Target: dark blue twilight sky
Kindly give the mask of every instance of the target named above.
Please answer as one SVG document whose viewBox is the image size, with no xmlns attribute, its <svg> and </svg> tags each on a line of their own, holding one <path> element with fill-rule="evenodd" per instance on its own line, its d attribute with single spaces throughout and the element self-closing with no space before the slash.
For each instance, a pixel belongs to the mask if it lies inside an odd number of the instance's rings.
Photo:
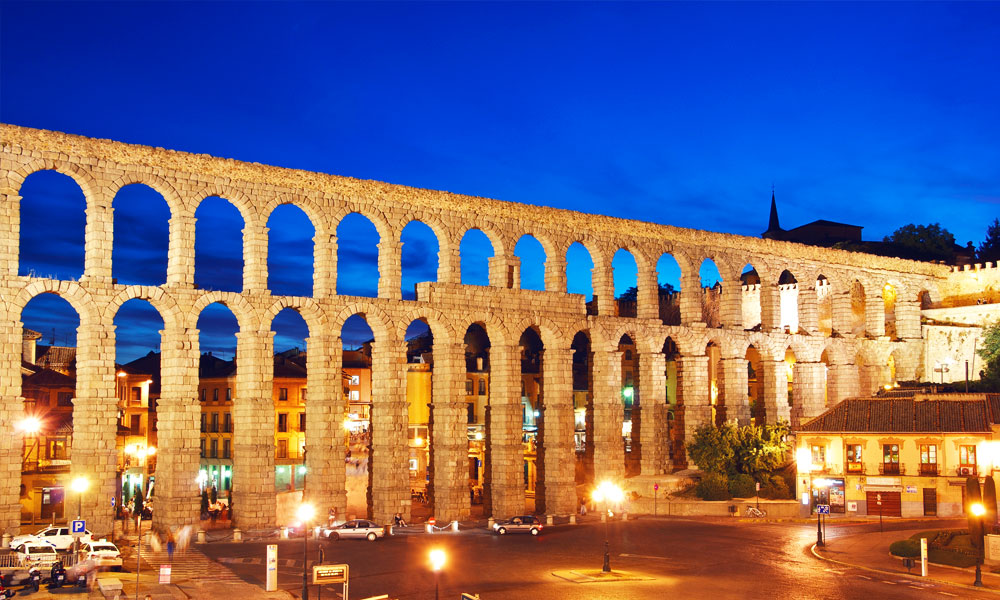
<svg viewBox="0 0 1000 600">
<path fill-rule="evenodd" d="M 349 176 L 752 236 L 766 229 L 771 185 L 775 185 L 782 225 L 787 228 L 821 218 L 863 225 L 865 239 L 880 239 L 903 224 L 941 222 L 961 244 L 983 240 L 987 224 L 1000 213 L 1000 3 L 404 3 L 24 3 L 5 0 L 0 6 L 0 120 L 9 123 Z M 43 227 L 47 237 L 22 240 L 22 271 L 76 278 L 82 273 L 82 198 L 60 175 L 38 174 L 25 183 L 22 226 Z M 152 192 L 135 185 L 116 197 L 115 272 L 120 281 L 161 283 L 165 274 L 166 205 Z M 204 288 L 239 289 L 241 223 L 235 209 L 218 199 L 199 208 L 196 279 Z M 312 225 L 291 207 L 271 219 L 272 291 L 309 294 Z M 374 294 L 374 229 L 360 217 L 343 225 L 338 237 L 352 244 L 341 258 L 340 293 Z M 119 362 L 155 347 L 160 318 L 134 300 L 118 315 Z M 38 298 L 25 310 L 24 323 L 61 343 L 74 338 L 76 314 L 49 298 Z M 418 226 L 405 232 L 404 288 L 433 277 L 435 240 Z M 231 354 L 235 322 L 225 309 L 210 310 L 201 321 L 203 349 Z M 463 281 L 482 282 L 489 248 L 471 238 L 463 244 Z M 282 314 L 275 325 L 277 349 L 304 344 L 305 326 L 296 315 Z M 541 249 L 526 242 L 520 247 L 527 287 L 541 287 Z M 586 258 L 570 254 L 570 289 L 587 293 Z M 618 292 L 632 284 L 634 273 L 620 256 Z M 343 336 L 354 344 L 365 334 L 352 326 Z M 677 280 L 666 265 L 662 281 Z"/>
</svg>

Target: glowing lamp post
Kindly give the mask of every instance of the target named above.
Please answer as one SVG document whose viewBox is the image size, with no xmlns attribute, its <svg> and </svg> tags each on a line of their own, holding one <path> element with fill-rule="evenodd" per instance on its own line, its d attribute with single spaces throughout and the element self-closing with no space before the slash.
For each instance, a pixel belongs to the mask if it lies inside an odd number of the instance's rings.
<svg viewBox="0 0 1000 600">
<path fill-rule="evenodd" d="M 603 501 L 605 505 L 605 512 L 604 516 L 605 522 L 604 558 L 602 572 L 611 573 L 610 563 L 609 540 L 609 521 L 608 517 L 609 507 L 610 503 L 617 503 L 622 501 L 624 497 L 624 493 L 619 487 L 608 481 L 604 481 L 592 492 L 592 497 L 594 501 L 599 503 Z"/>
<path fill-rule="evenodd" d="M 35 447 L 36 461 L 36 469 L 39 463 L 39 451 L 37 447 L 37 433 L 41 430 L 42 424 L 40 419 L 34 416 L 30 416 L 24 418 L 17 422 L 15 426 L 17 430 L 31 437 L 33 443 L 27 446 L 25 463 L 29 463 L 32 448 Z"/>
<path fill-rule="evenodd" d="M 315 509 L 311 504 L 305 503 L 300 505 L 297 511 L 297 516 L 301 524 L 303 531 L 303 569 L 302 600 L 308 600 L 308 530 L 307 523 L 311 522 L 315 515 Z"/>
<path fill-rule="evenodd" d="M 983 503 L 979 502 L 974 502 L 969 506 L 970 511 L 974 517 L 980 521 L 979 532 L 980 539 L 978 543 L 978 548 L 976 560 L 976 569 L 974 586 L 979 587 L 983 586 L 981 570 L 983 559 L 984 548 L 982 536 L 982 519 L 986 513 L 986 509 Z M 969 533 L 975 535 L 971 530 Z M 974 539 L 974 544 L 976 543 Z"/>
<path fill-rule="evenodd" d="M 83 476 L 77 476 L 71 483 L 71 489 L 78 495 L 78 515 L 77 519 L 82 519 L 82 498 L 89 486 L 89 480 Z M 74 541 L 74 552 L 78 552 L 79 548 L 79 536 Z"/>
<path fill-rule="evenodd" d="M 432 549 L 429 555 L 430 564 L 435 577 L 435 600 L 439 600 L 439 576 L 440 572 L 446 563 L 447 557 L 443 549 Z"/>
</svg>

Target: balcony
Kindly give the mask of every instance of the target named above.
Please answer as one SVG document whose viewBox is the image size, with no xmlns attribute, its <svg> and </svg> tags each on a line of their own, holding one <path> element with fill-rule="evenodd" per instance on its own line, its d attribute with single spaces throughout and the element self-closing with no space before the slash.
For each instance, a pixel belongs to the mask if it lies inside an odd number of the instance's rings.
<svg viewBox="0 0 1000 600">
<path fill-rule="evenodd" d="M 880 463 L 879 471 L 881 475 L 903 475 L 905 472 L 905 470 L 901 464 L 897 463 Z"/>
<path fill-rule="evenodd" d="M 863 463 L 859 462 L 847 462 L 846 465 L 846 472 L 850 474 L 859 474 L 864 472 L 864 467 Z"/>
<path fill-rule="evenodd" d="M 938 465 L 935 463 L 920 463 L 920 470 L 919 474 L 922 476 L 937 476 L 939 473 Z"/>
</svg>

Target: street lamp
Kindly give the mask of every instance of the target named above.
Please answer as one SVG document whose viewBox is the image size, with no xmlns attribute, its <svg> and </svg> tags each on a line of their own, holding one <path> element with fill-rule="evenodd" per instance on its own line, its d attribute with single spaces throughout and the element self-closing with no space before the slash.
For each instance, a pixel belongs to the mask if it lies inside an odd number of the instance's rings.
<svg viewBox="0 0 1000 600">
<path fill-rule="evenodd" d="M 434 572 L 435 580 L 435 600 L 439 600 L 439 574 L 446 562 L 446 553 L 441 549 L 432 549 L 429 555 L 432 571 Z"/>
<path fill-rule="evenodd" d="M 311 504 L 305 503 L 300 505 L 297 511 L 297 516 L 300 521 L 303 531 L 303 571 L 302 600 L 308 600 L 308 529 L 307 524 L 315 517 L 315 509 Z"/>
<path fill-rule="evenodd" d="M 77 476 L 71 483 L 71 489 L 78 494 L 78 515 L 77 520 L 82 519 L 82 498 L 89 486 L 89 480 L 84 476 Z M 74 552 L 79 552 L 79 537 L 75 535 L 74 546 Z"/>
<path fill-rule="evenodd" d="M 978 545 L 976 561 L 976 569 L 974 586 L 979 587 L 983 586 L 981 574 L 981 567 L 983 560 L 984 546 L 982 538 L 982 521 L 983 517 L 986 513 L 986 509 L 983 503 L 979 502 L 975 502 L 970 505 L 970 511 L 974 517 L 980 521 L 979 531 L 980 541 L 973 541 L 974 545 Z"/>
<path fill-rule="evenodd" d="M 604 558 L 602 572 L 611 573 L 610 563 L 609 540 L 609 506 L 612 502 L 617 503 L 623 500 L 624 494 L 621 488 L 608 481 L 604 481 L 592 492 L 592 497 L 595 502 L 599 502 L 603 501 L 605 505 L 605 515 L 604 513 L 605 527 Z"/>
<path fill-rule="evenodd" d="M 30 463 L 30 455 L 33 447 L 37 446 L 37 433 L 41 430 L 42 424 L 41 420 L 37 417 L 33 416 L 29 416 L 22 419 L 15 424 L 16 429 L 30 436 L 33 442 L 29 445 L 26 442 L 27 449 L 25 453 L 27 456 L 23 457 L 22 465 Z M 39 453 L 36 447 L 35 451 L 36 457 L 36 470 L 39 464 Z"/>
</svg>

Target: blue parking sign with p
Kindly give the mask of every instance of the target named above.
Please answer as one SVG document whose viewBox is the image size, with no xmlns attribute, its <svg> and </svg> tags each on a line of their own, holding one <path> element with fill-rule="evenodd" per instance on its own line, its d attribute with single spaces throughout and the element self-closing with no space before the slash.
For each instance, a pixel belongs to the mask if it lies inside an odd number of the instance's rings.
<svg viewBox="0 0 1000 600">
<path fill-rule="evenodd" d="M 71 523 L 71 533 L 79 533 L 81 534 L 85 532 L 85 520 L 73 520 Z"/>
</svg>

